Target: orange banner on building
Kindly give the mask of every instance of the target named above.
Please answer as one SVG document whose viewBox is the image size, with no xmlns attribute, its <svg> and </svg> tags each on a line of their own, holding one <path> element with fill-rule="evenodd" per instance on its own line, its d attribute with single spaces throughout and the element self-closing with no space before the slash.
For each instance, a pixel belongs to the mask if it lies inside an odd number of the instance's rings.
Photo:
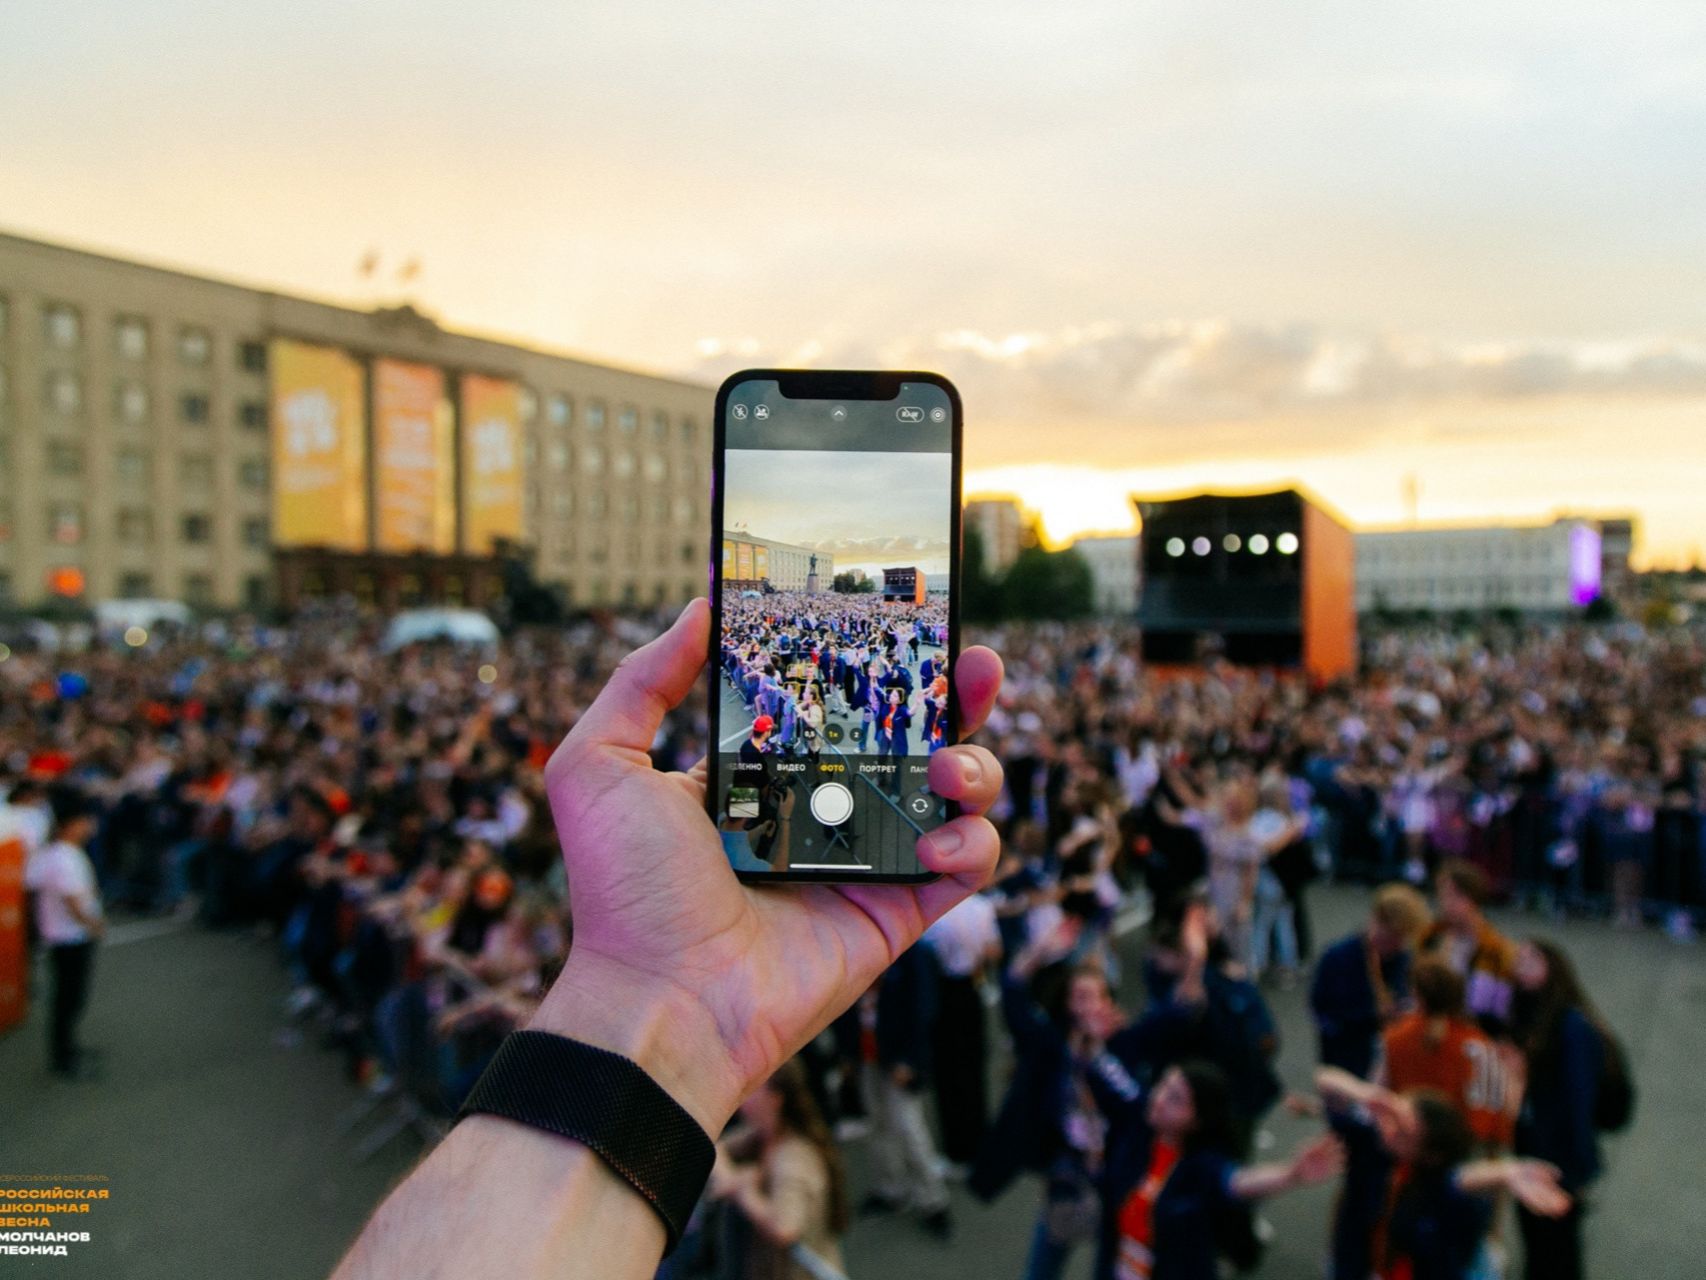
<svg viewBox="0 0 1706 1280">
<path fill-rule="evenodd" d="M 734 576 L 735 562 L 735 543 L 731 540 L 724 540 L 722 544 L 722 575 L 725 580 Z"/>
<path fill-rule="evenodd" d="M 753 576 L 753 544 L 742 542 L 737 544 L 737 578 L 743 581 L 750 580 Z"/>
<path fill-rule="evenodd" d="M 365 395 L 362 365 L 340 350 L 279 339 L 270 346 L 273 477 L 273 542 L 282 546 L 319 546 L 345 550 L 365 550 L 367 543 Z"/>
<path fill-rule="evenodd" d="M 519 386 L 511 380 L 464 374 L 461 380 L 462 484 L 463 550 L 477 554 L 490 553 L 498 539 L 519 540 L 522 534 L 522 472 Z"/>
<path fill-rule="evenodd" d="M 758 579 L 767 579 L 769 571 L 768 558 L 768 547 L 761 545 L 754 545 L 754 577 Z"/>
<path fill-rule="evenodd" d="M 374 363 L 375 545 L 379 551 L 400 552 L 420 550 L 446 554 L 455 550 L 455 513 L 451 415 L 442 370 L 429 366 L 381 358 Z"/>
<path fill-rule="evenodd" d="M 23 1023 L 27 1009 L 26 938 L 24 879 L 26 852 L 23 840 L 16 835 L 0 834 L 0 1032 Z"/>
</svg>

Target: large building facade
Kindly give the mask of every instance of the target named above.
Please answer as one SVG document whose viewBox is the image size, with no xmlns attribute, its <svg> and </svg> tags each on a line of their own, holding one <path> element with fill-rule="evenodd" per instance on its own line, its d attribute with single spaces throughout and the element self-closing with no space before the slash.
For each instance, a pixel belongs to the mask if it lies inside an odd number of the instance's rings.
<svg viewBox="0 0 1706 1280">
<path fill-rule="evenodd" d="M 1358 612 L 1378 610 L 1460 612 L 1508 609 L 1530 613 L 1561 613 L 1586 605 L 1600 595 L 1605 571 L 1599 522 L 1584 518 L 1563 518 L 1547 524 L 1367 531 L 1356 534 L 1356 587 Z"/>
<path fill-rule="evenodd" d="M 991 574 L 1003 573 L 1016 559 L 1025 542 L 1026 532 L 1026 517 L 1020 505 L 1012 499 L 992 498 L 968 501 L 964 509 L 964 526 L 978 533 L 983 549 L 984 569 Z"/>
<path fill-rule="evenodd" d="M 529 551 L 537 579 L 560 586 L 571 605 L 674 603 L 706 589 L 711 389 L 446 330 L 411 308 L 353 309 L 0 234 L 0 605 L 35 606 L 57 595 L 86 602 L 137 596 L 176 598 L 204 608 L 257 607 L 276 600 L 282 581 L 293 594 L 335 587 L 396 604 L 422 594 L 475 598 L 469 575 L 510 544 Z"/>
<path fill-rule="evenodd" d="M 754 536 L 742 531 L 726 533 L 722 548 L 724 584 L 756 587 L 763 584 L 780 591 L 807 591 L 811 586 L 812 575 L 816 574 L 818 591 L 831 590 L 835 570 L 832 556 L 809 548 Z"/>
<path fill-rule="evenodd" d="M 1102 617 L 1129 618 L 1136 610 L 1139 598 L 1140 566 L 1140 546 L 1138 535 L 1082 536 L 1071 544 L 1071 548 L 1084 558 L 1091 571 L 1096 613 Z"/>
</svg>

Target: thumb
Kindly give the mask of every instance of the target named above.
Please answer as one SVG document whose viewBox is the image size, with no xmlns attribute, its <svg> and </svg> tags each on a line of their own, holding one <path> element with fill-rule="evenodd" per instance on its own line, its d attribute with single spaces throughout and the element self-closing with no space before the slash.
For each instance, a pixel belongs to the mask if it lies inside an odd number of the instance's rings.
<svg viewBox="0 0 1706 1280">
<path fill-rule="evenodd" d="M 648 753 L 665 714 L 681 702 L 689 692 L 707 660 L 709 605 L 702 596 L 688 603 L 670 630 L 623 658 L 597 697 L 553 756 L 552 763 L 558 765 L 558 757 L 583 759 L 612 751 Z"/>
</svg>

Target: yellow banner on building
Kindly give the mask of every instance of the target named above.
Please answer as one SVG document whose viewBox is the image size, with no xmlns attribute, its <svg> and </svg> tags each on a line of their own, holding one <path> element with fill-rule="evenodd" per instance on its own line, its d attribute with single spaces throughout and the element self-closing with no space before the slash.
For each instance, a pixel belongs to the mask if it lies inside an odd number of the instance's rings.
<svg viewBox="0 0 1706 1280">
<path fill-rule="evenodd" d="M 318 546 L 344 550 L 365 550 L 367 543 L 365 396 L 362 365 L 344 351 L 277 338 L 270 346 L 273 501 L 273 542 L 281 546 Z"/>
<path fill-rule="evenodd" d="M 735 567 L 735 543 L 731 540 L 724 540 L 722 544 L 722 575 L 724 579 L 732 578 Z"/>
<path fill-rule="evenodd" d="M 744 581 L 753 578 L 753 546 L 749 543 L 742 542 L 737 544 L 737 578 Z"/>
<path fill-rule="evenodd" d="M 374 453 L 377 550 L 395 552 L 422 550 L 443 554 L 455 550 L 454 472 L 452 454 L 452 421 L 442 370 L 429 366 L 382 358 L 374 363 Z"/>
<path fill-rule="evenodd" d="M 497 539 L 520 540 L 523 526 L 520 388 L 511 380 L 469 374 L 461 378 L 463 548 L 476 555 L 492 552 Z"/>
<path fill-rule="evenodd" d="M 754 577 L 758 579 L 764 579 L 768 577 L 768 547 L 761 545 L 754 545 Z"/>
</svg>

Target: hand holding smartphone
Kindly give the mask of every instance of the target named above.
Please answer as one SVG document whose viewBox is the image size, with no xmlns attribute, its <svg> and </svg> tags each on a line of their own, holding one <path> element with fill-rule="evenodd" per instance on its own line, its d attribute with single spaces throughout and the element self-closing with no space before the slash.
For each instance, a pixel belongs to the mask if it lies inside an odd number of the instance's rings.
<svg viewBox="0 0 1706 1280">
<path fill-rule="evenodd" d="M 717 392 L 715 433 L 707 802 L 732 865 L 743 878 L 764 881 L 928 881 L 913 849 L 918 838 L 958 813 L 928 786 L 928 759 L 960 736 L 951 674 L 958 655 L 961 417 L 958 394 L 946 379 L 929 373 L 755 370 L 732 375 Z"/>
</svg>

